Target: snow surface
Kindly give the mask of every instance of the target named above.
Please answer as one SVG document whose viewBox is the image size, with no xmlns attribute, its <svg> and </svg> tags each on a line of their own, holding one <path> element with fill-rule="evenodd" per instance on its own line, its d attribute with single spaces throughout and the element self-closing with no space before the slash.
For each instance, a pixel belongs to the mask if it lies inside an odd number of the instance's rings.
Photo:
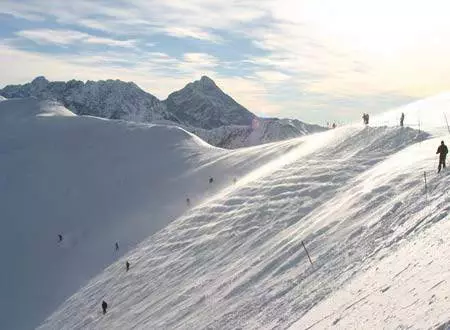
<svg viewBox="0 0 450 330">
<path fill-rule="evenodd" d="M 0 329 L 33 329 L 82 285 L 139 243 L 181 215 L 188 209 L 186 198 L 191 199 L 191 208 L 233 182 L 234 177 L 240 177 L 255 167 L 281 155 L 293 142 L 254 149 L 245 152 L 237 151 L 230 152 L 212 147 L 193 135 L 177 127 L 141 124 L 77 116 L 57 103 L 30 98 L 0 101 L 0 173 L 4 174 L 0 178 L 0 256 L 3 266 L 0 276 Z M 58 244 L 58 234 L 63 234 L 63 241 Z M 214 177 L 214 184 L 207 183 L 210 176 Z M 114 250 L 115 241 L 119 243 L 119 251 Z"/>
<path fill-rule="evenodd" d="M 41 325 L 41 329 L 255 329 L 292 328 L 390 329 L 448 327 L 450 304 L 448 285 L 450 271 L 449 252 L 449 220 L 450 200 L 447 190 L 450 180 L 447 170 L 436 175 L 437 159 L 435 152 L 441 139 L 449 137 L 441 110 L 450 108 L 450 95 L 446 94 L 371 118 L 372 126 L 367 127 L 357 124 L 258 148 L 281 148 L 289 143 L 282 156 L 257 166 L 234 185 L 224 187 L 150 237 L 91 281 L 66 301 Z M 406 113 L 406 124 L 421 121 L 421 130 L 398 127 L 398 118 L 402 110 Z M 102 316 L 100 304 L 104 298 L 110 305 L 107 314 Z M 314 262 L 311 266 L 302 245 L 303 240 Z M 132 266 L 128 273 L 124 268 L 124 260 L 130 260 Z M 256 149 L 240 149 L 241 156 Z M 424 172 L 427 176 L 427 190 L 424 186 Z"/>
</svg>

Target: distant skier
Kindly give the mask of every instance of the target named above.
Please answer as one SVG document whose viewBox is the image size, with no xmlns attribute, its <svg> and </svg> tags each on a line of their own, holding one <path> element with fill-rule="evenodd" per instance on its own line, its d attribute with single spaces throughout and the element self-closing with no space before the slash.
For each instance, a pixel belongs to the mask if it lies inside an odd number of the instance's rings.
<svg viewBox="0 0 450 330">
<path fill-rule="evenodd" d="M 190 198 L 186 198 L 186 203 L 188 207 L 192 204 L 191 203 Z"/>
<path fill-rule="evenodd" d="M 368 125 L 369 125 L 369 114 L 366 113 L 365 116 L 365 124 Z"/>
<path fill-rule="evenodd" d="M 212 176 L 211 178 L 210 176 L 209 183 L 212 184 L 214 180 Z"/>
<path fill-rule="evenodd" d="M 60 234 L 58 234 L 58 242 L 62 242 L 63 238 L 64 237 Z"/>
<path fill-rule="evenodd" d="M 332 125 L 332 128 L 335 129 L 336 127 L 336 125 L 335 121 Z"/>
<path fill-rule="evenodd" d="M 119 245 L 117 241 L 115 244 L 115 250 L 118 251 L 119 249 Z"/>
<path fill-rule="evenodd" d="M 103 299 L 102 304 L 103 315 L 104 314 L 106 314 L 108 305 Z"/>
<path fill-rule="evenodd" d="M 404 125 L 404 120 L 405 116 L 404 113 L 402 113 L 400 119 L 400 126 L 403 127 Z"/>
<path fill-rule="evenodd" d="M 128 271 L 130 267 L 130 264 L 127 260 L 126 262 L 126 271 Z"/>
<path fill-rule="evenodd" d="M 436 154 L 440 154 L 439 159 L 438 174 L 441 170 L 441 167 L 446 168 L 446 162 L 445 164 L 446 158 L 446 156 L 448 152 L 448 148 L 447 147 L 444 143 L 444 141 L 441 141 L 441 145 L 438 148 Z"/>
<path fill-rule="evenodd" d="M 363 119 L 364 124 L 367 125 L 369 124 L 369 114 L 365 113 L 364 113 L 362 117 Z"/>
</svg>

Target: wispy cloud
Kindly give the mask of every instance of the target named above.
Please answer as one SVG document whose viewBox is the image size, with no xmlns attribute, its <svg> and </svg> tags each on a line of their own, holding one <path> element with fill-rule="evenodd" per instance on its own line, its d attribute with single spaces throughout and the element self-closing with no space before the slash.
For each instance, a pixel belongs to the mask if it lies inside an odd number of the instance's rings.
<svg viewBox="0 0 450 330">
<path fill-rule="evenodd" d="M 120 40 L 90 35 L 86 33 L 78 32 L 80 31 L 68 30 L 42 29 L 36 29 L 34 30 L 25 30 L 16 32 L 16 35 L 33 41 L 40 44 L 47 44 L 68 45 L 76 43 L 93 44 L 120 47 L 131 48 L 135 46 L 135 40 Z"/>
</svg>

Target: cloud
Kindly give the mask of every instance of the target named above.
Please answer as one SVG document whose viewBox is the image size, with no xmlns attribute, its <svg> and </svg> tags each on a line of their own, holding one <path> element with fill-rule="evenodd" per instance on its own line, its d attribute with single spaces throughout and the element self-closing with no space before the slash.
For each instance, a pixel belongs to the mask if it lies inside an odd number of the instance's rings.
<svg viewBox="0 0 450 330">
<path fill-rule="evenodd" d="M 68 45 L 79 43 L 102 45 L 120 47 L 131 48 L 135 46 L 135 40 L 119 40 L 95 36 L 80 32 L 79 31 L 69 30 L 41 29 L 37 29 L 33 30 L 25 30 L 16 32 L 17 36 L 31 40 L 39 44 L 45 44 Z"/>
<path fill-rule="evenodd" d="M 258 77 L 269 83 L 279 83 L 287 80 L 291 77 L 290 76 L 281 72 L 277 71 L 263 70 L 259 71 L 256 71 L 255 74 Z"/>
<path fill-rule="evenodd" d="M 44 55 L 49 62 L 52 57 L 61 69 L 73 64 L 90 79 L 95 79 L 94 72 L 101 77 L 131 77 L 144 86 L 163 78 L 170 86 L 179 86 L 205 73 L 222 81 L 231 94 L 251 109 L 268 109 L 261 112 L 306 116 L 308 109 L 318 118 L 334 110 L 346 115 L 359 113 L 364 101 L 375 111 L 403 100 L 422 97 L 450 88 L 450 43 L 450 22 L 447 18 L 450 6 L 446 0 L 412 1 L 402 0 L 394 1 L 382 0 L 369 2 L 356 0 L 231 0 L 227 2 L 207 0 L 127 0 L 100 1 L 80 0 L 73 2 L 30 0 L 5 2 L 0 8 L 0 12 L 29 20 L 26 30 L 17 32 L 19 37 L 41 44 L 54 44 L 62 46 L 77 45 L 85 56 L 79 57 L 67 56 L 65 65 L 57 55 Z M 128 53 L 95 52 L 95 45 L 108 45 L 113 50 L 121 50 Z M 52 23 L 52 29 L 45 28 L 42 19 Z M 158 93 L 164 94 L 167 89 L 157 84 Z M 87 67 L 98 64 L 102 71 Z M 147 52 L 149 44 L 153 51 Z"/>
</svg>

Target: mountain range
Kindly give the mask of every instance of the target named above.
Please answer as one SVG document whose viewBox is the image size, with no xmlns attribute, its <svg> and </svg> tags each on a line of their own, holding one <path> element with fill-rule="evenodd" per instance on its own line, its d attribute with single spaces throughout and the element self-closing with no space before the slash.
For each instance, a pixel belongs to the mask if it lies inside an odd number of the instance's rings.
<svg viewBox="0 0 450 330">
<path fill-rule="evenodd" d="M 250 146 L 287 139 L 325 130 L 325 128 L 315 125 L 307 124 L 297 120 L 258 117 L 221 90 L 212 79 L 204 76 L 199 80 L 188 84 L 181 90 L 171 93 L 166 100 L 160 100 L 151 94 L 143 90 L 133 82 L 124 82 L 119 80 L 93 81 L 84 82 L 76 80 L 50 82 L 43 76 L 35 78 L 32 82 L 21 85 L 9 85 L 0 90 L 0 96 L 7 98 L 18 98 L 33 97 L 43 100 L 55 100 L 78 115 L 86 115 L 137 122 L 164 122 L 181 127 L 197 135 L 207 142 L 215 146 L 226 148 L 236 148 Z"/>
</svg>

